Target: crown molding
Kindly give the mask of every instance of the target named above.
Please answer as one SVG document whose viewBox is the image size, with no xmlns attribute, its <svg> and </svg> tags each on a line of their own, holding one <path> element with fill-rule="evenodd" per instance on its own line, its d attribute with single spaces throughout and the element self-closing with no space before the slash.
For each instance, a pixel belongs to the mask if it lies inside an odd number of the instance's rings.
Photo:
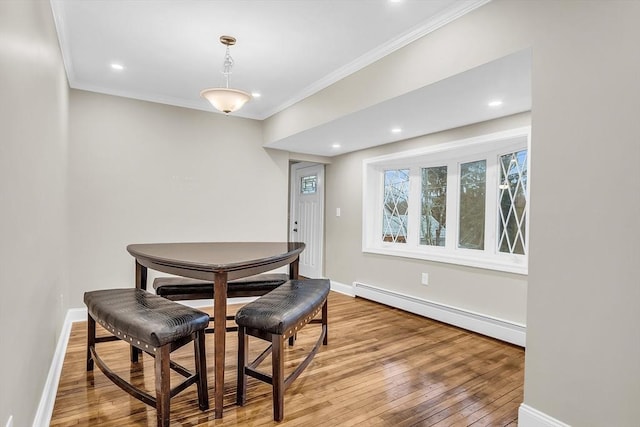
<svg viewBox="0 0 640 427">
<path fill-rule="evenodd" d="M 419 25 L 414 27 L 398 37 L 368 52 L 305 88 L 296 95 L 268 112 L 261 119 L 265 119 L 326 88 L 344 78 L 362 69 L 378 60 L 411 43 L 476 9 L 490 2 L 492 0 L 467 0 L 456 2 L 452 5 L 430 19 Z"/>
</svg>

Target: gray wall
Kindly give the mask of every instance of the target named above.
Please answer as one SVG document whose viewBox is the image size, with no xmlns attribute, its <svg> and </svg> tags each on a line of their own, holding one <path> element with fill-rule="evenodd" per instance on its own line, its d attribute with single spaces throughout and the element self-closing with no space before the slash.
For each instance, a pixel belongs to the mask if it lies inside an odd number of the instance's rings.
<svg viewBox="0 0 640 427">
<path fill-rule="evenodd" d="M 640 58 L 636 44 L 640 38 L 640 1 L 517 1 L 495 0 L 265 121 L 265 139 L 271 141 L 329 121 L 522 49 L 532 48 L 532 157 L 530 250 L 526 308 L 527 338 L 525 404 L 573 426 L 637 426 L 640 415 L 640 328 L 640 286 L 638 275 L 640 228 L 636 223 L 640 213 L 640 149 L 639 92 Z M 340 200 L 337 194 L 329 195 L 327 250 L 350 254 L 348 260 L 327 252 L 326 270 L 346 282 L 365 276 L 383 277 L 385 270 L 408 269 L 412 281 L 422 263 L 359 254 L 360 236 L 358 172 L 361 168 L 357 154 L 337 159 L 327 168 L 328 194 L 338 193 L 337 182 L 347 186 L 344 199 L 357 197 L 357 201 Z M 410 289 L 409 276 L 396 281 L 387 274 L 383 285 L 393 290 Z M 375 272 L 353 271 L 344 264 L 352 262 L 358 266 L 380 265 Z M 331 218 L 338 201 L 356 210 L 343 209 L 341 218 Z M 469 280 L 474 273 L 467 268 L 449 272 Z"/>
<path fill-rule="evenodd" d="M 525 402 L 575 426 L 636 426 L 640 424 L 640 287 L 639 271 L 640 213 L 640 122 L 637 117 L 640 112 L 640 57 L 638 53 L 640 2 L 605 2 L 587 3 L 562 2 L 549 12 L 545 24 L 551 31 L 541 33 L 534 46 L 533 85 L 533 143 L 530 275 L 528 301 L 528 348 L 526 360 Z"/>
<path fill-rule="evenodd" d="M 261 123 L 257 121 L 81 91 L 71 90 L 69 189 L 71 226 L 70 233 L 70 256 L 73 262 L 70 283 L 72 306 L 81 308 L 83 291 L 92 289 L 128 286 L 133 283 L 134 261 L 125 249 L 131 243 L 185 241 L 278 241 L 287 239 L 288 179 L 288 152 L 262 149 Z"/>
<path fill-rule="evenodd" d="M 67 159 L 67 85 L 52 18 L 49 2 L 2 0 L 0 4 L 0 286 L 2 293 L 0 300 L 0 350 L 0 425 L 4 426 L 11 414 L 15 427 L 31 425 L 49 368 L 57 339 L 68 304 L 67 277 L 67 202 L 66 181 Z"/>
</svg>

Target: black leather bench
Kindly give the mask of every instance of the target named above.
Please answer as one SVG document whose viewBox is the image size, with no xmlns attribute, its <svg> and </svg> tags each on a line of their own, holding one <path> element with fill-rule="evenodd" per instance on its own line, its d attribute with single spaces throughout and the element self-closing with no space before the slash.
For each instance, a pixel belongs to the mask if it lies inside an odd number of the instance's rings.
<svg viewBox="0 0 640 427">
<path fill-rule="evenodd" d="M 153 280 L 153 287 L 158 295 L 173 301 L 189 300 L 210 299 L 214 299 L 214 293 L 213 282 L 183 277 L 159 277 Z M 273 290 L 285 282 L 289 279 L 289 274 L 269 273 L 265 273 L 229 281 L 227 285 L 227 298 L 250 297 L 261 296 Z M 236 327 L 226 327 L 226 331 L 236 331 Z M 214 328 L 206 328 L 206 333 L 214 333 Z M 226 320 L 233 320 L 234 316 L 229 315 Z M 213 324 L 212 316 L 209 321 Z"/>
<path fill-rule="evenodd" d="M 213 283 L 209 281 L 179 277 L 159 277 L 154 280 L 153 284 L 156 294 L 168 299 L 176 301 L 183 300 L 210 299 L 214 298 Z M 271 274 L 261 274 L 239 279 L 229 281 L 227 285 L 227 298 L 240 297 L 244 297 L 261 296 L 274 289 L 288 280 L 289 276 L 285 274 L 269 273 Z"/>
<path fill-rule="evenodd" d="M 328 344 L 327 299 L 330 289 L 330 281 L 326 279 L 307 279 L 305 280 L 291 280 L 243 307 L 236 314 L 235 319 L 238 326 L 238 369 L 237 402 L 240 406 L 246 403 L 246 385 L 247 375 L 272 385 L 274 421 L 281 421 L 284 416 L 284 391 L 301 373 L 308 365 L 322 344 Z M 288 377 L 284 379 L 284 344 L 287 339 L 292 337 L 308 323 L 318 323 L 322 325 L 318 340 L 307 356 Z M 270 342 L 272 344 L 252 362 L 248 364 L 248 336 L 253 336 Z M 272 375 L 260 372 L 257 368 L 270 352 L 272 356 Z M 321 318 L 315 318 L 321 311 Z"/>
<path fill-rule="evenodd" d="M 210 321 L 208 314 L 135 288 L 90 291 L 83 295 L 88 312 L 87 371 L 93 371 L 94 362 L 107 377 L 122 389 L 143 402 L 155 407 L 157 411 L 157 425 L 165 427 L 170 425 L 170 398 L 194 383 L 197 385 L 199 409 L 204 410 L 208 409 L 208 392 L 207 387 L 204 331 Z M 155 386 L 156 393 L 155 397 L 129 383 L 110 369 L 98 355 L 95 344 L 118 339 L 123 340 L 135 348 L 154 356 Z M 170 360 L 170 353 L 192 341 L 194 342 L 195 358 L 195 372 L 191 372 L 182 366 Z M 170 387 L 170 368 L 187 378 L 174 388 Z M 96 337 L 96 322 L 104 327 L 112 336 Z"/>
</svg>

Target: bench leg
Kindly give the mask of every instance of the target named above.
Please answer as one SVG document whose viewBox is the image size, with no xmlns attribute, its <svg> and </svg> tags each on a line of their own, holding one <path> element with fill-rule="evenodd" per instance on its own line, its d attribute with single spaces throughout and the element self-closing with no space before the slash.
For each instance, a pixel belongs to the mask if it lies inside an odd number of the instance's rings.
<svg viewBox="0 0 640 427">
<path fill-rule="evenodd" d="M 141 354 L 141 350 L 140 350 L 133 346 L 130 346 L 130 359 L 132 363 L 136 363 L 139 361 L 139 357 Z"/>
<path fill-rule="evenodd" d="M 248 338 L 245 332 L 245 328 L 239 325 L 238 332 L 238 360 L 237 367 L 238 365 L 237 378 L 237 398 L 236 402 L 239 406 L 243 406 L 246 401 L 246 380 L 245 367 L 248 363 Z"/>
<path fill-rule="evenodd" d="M 205 331 L 198 331 L 194 340 L 195 358 L 195 366 L 196 374 L 198 379 L 197 384 L 197 388 L 199 403 L 199 408 L 204 411 L 209 408 L 208 396 L 207 377 L 206 359 L 205 340 Z"/>
<path fill-rule="evenodd" d="M 136 288 L 144 290 L 148 289 L 147 288 L 147 267 L 142 266 L 136 259 L 135 266 L 135 278 Z M 137 363 L 142 352 L 142 351 L 132 346 L 130 348 L 130 359 L 132 363 Z"/>
<path fill-rule="evenodd" d="M 157 423 L 158 427 L 169 427 L 170 423 L 170 365 L 170 343 L 159 348 L 158 349 L 154 359 L 155 376 L 156 402 L 157 418 Z"/>
<path fill-rule="evenodd" d="M 284 414 L 284 393 L 285 389 L 284 380 L 284 340 L 282 336 L 273 334 L 272 337 L 272 374 L 273 396 L 273 404 L 274 420 L 279 422 L 283 420 Z"/>
<path fill-rule="evenodd" d="M 322 308 L 322 327 L 325 332 L 325 335 L 323 341 L 323 345 L 327 345 L 328 343 L 328 300 L 325 300 L 325 301 Z"/>
<path fill-rule="evenodd" d="M 87 335 L 87 343 L 86 366 L 86 371 L 92 371 L 94 367 L 94 362 L 91 353 L 91 348 L 95 349 L 96 333 L 96 323 L 94 319 L 89 314 L 87 324 L 88 324 Z"/>
</svg>

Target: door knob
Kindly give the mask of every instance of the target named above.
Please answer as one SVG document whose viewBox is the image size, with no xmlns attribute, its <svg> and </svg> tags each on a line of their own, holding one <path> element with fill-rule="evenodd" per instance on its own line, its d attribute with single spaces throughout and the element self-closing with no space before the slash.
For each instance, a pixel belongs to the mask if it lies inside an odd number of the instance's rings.
<svg viewBox="0 0 640 427">
<path fill-rule="evenodd" d="M 294 228 L 293 231 L 296 232 L 299 230 L 296 228 Z"/>
</svg>

